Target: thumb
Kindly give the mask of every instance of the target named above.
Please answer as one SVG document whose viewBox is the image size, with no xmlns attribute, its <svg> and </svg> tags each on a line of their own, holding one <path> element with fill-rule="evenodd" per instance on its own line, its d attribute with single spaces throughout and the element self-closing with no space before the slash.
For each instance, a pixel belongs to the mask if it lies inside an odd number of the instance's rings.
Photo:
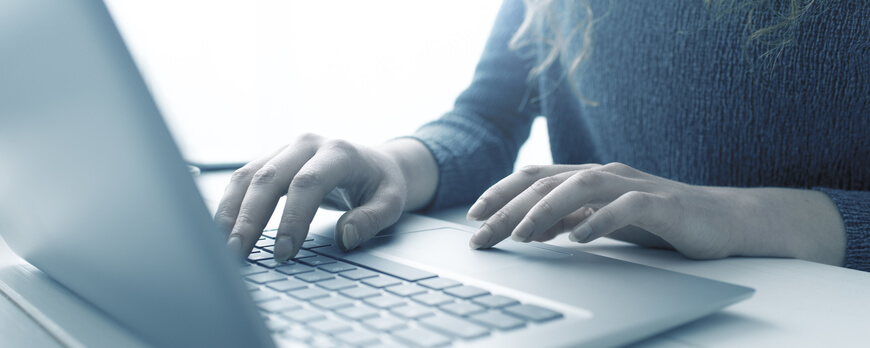
<svg viewBox="0 0 870 348">
<path fill-rule="evenodd" d="M 353 249 L 372 238 L 382 230 L 394 224 L 401 217 L 405 203 L 405 195 L 394 189 L 379 189 L 368 201 L 358 207 L 348 211 L 340 217 L 336 225 L 335 234 L 335 240 L 339 247 L 346 251 Z"/>
</svg>

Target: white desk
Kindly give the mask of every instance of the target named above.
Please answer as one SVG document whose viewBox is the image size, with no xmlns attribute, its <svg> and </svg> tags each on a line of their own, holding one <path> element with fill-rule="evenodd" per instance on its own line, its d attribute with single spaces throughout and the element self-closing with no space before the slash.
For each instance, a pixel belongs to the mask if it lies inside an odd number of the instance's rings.
<svg viewBox="0 0 870 348">
<path fill-rule="evenodd" d="M 751 287 L 757 291 L 753 297 L 713 315 L 639 343 L 637 347 L 817 347 L 821 346 L 852 347 L 869 344 L 865 331 L 870 323 L 870 273 L 856 271 L 790 259 L 733 258 L 711 261 L 691 261 L 674 252 L 641 248 L 625 243 L 609 240 L 596 241 L 587 245 L 572 244 L 564 236 L 551 242 L 556 245 L 651 266 Z M 31 287 L 19 277 L 0 279 L 0 289 L 13 292 L 16 302 L 35 300 L 22 304 L 31 314 L 27 315 L 6 297 L 0 296 L 0 347 L 29 346 L 58 346 L 57 341 L 41 327 L 46 325 L 62 342 L 87 345 L 110 342 L 124 342 L 131 345 L 139 343 L 96 313 L 88 313 L 85 306 L 74 297 L 62 292 L 35 294 L 22 293 Z M 212 206 L 219 197 L 228 178 L 226 174 L 209 174 L 198 178 L 206 199 Z M 6 278 L 10 267 L 27 268 L 0 240 L 0 273 Z M 453 209 L 431 215 L 465 223 L 463 209 Z M 71 318 L 69 312 L 78 313 Z"/>
</svg>

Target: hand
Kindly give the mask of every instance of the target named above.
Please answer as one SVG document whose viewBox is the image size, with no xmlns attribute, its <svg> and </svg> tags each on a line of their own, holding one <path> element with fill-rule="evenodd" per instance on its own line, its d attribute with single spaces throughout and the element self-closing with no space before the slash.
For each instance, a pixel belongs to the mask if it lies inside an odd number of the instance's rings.
<svg viewBox="0 0 870 348">
<path fill-rule="evenodd" d="M 307 236 L 309 226 L 321 202 L 327 207 L 348 210 L 337 222 L 334 239 L 346 250 L 354 248 L 397 221 L 405 207 L 408 192 L 405 177 L 397 162 L 385 152 L 339 140 L 329 140 L 316 135 L 304 135 L 293 144 L 286 146 L 272 154 L 251 162 L 235 172 L 219 204 L 215 218 L 216 222 L 228 235 L 228 248 L 242 256 L 246 256 L 258 240 L 281 196 L 288 195 L 277 233 L 274 251 L 276 261 L 283 262 L 296 254 Z"/>
<path fill-rule="evenodd" d="M 845 241 L 841 217 L 829 198 L 820 192 L 805 190 L 766 188 L 748 189 L 689 185 L 648 174 L 619 163 L 606 164 L 531 166 L 507 177 L 487 190 L 469 210 L 468 218 L 487 221 L 472 237 L 469 243 L 472 248 L 489 248 L 509 236 L 520 242 L 547 240 L 567 231 L 571 240 L 583 243 L 608 235 L 643 245 L 671 247 L 691 258 L 700 259 L 722 258 L 733 255 L 795 257 L 835 264 L 842 263 Z"/>
</svg>

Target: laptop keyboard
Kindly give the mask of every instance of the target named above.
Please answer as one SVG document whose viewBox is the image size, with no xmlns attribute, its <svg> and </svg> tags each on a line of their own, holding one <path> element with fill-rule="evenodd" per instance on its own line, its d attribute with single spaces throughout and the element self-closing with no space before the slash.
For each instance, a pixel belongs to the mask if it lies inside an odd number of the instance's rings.
<svg viewBox="0 0 870 348">
<path fill-rule="evenodd" d="M 284 263 L 277 263 L 271 258 L 276 230 L 266 230 L 240 271 L 251 294 L 278 345 L 326 347 L 400 347 L 404 346 L 433 347 L 445 346 L 458 341 L 471 341 L 499 332 L 512 331 L 563 318 L 562 313 L 536 305 L 522 303 L 518 300 L 414 268 L 376 257 L 356 257 L 353 262 L 341 258 L 342 253 L 328 239 L 310 235 L 295 258 Z"/>
</svg>

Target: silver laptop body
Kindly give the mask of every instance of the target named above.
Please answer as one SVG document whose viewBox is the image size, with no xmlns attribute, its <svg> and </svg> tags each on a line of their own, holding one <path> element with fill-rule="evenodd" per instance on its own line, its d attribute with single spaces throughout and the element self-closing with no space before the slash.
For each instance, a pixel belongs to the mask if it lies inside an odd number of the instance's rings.
<svg viewBox="0 0 870 348">
<path fill-rule="evenodd" d="M 145 342 L 162 347 L 203 346 L 249 347 L 274 346 L 273 338 L 239 274 L 238 264 L 224 249 L 224 236 L 218 233 L 152 98 L 103 3 L 96 0 L 6 0 L 0 3 L 0 166 L 0 232 L 8 245 L 19 255 Z M 506 241 L 493 250 L 475 251 L 467 247 L 470 228 L 410 214 L 357 251 L 345 254 L 329 247 L 312 251 L 363 267 L 370 261 L 394 264 L 452 279 L 558 312 L 558 319 L 529 323 L 516 330 L 493 330 L 473 339 L 453 339 L 452 344 L 475 346 L 607 346 L 628 343 L 704 316 L 752 295 L 750 289 L 537 243 L 525 245 Z M 320 219 L 311 231 L 323 240 L 331 239 L 333 219 Z"/>
</svg>

